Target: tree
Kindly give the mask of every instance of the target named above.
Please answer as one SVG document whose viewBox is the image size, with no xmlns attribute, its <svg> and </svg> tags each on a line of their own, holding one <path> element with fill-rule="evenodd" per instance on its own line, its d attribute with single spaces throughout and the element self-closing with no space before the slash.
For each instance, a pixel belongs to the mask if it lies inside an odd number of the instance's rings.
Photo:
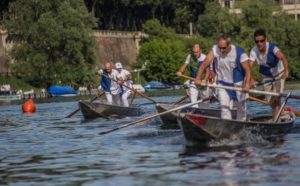
<svg viewBox="0 0 300 186">
<path fill-rule="evenodd" d="M 167 39 L 168 38 L 176 38 L 177 36 L 174 30 L 175 29 L 164 27 L 166 26 L 161 25 L 161 23 L 156 19 L 151 19 L 153 20 L 148 20 L 143 26 L 143 31 L 149 35 L 151 37 L 155 37 Z"/>
<path fill-rule="evenodd" d="M 87 11 L 82 1 L 78 0 L 46 0 L 42 1 L 30 0 L 18 0 L 9 4 L 9 14 L 5 21 L 5 25 L 8 32 L 8 39 L 14 43 L 10 55 L 14 63 L 14 69 L 17 75 L 25 80 L 35 86 L 47 86 L 60 82 L 64 84 L 87 84 L 91 79 L 91 74 L 95 68 L 95 46 L 91 28 L 95 25 L 95 19 Z"/>
<path fill-rule="evenodd" d="M 234 36 L 240 33 L 240 24 L 241 26 L 240 20 L 236 15 L 230 14 L 228 10 L 223 8 L 221 8 L 220 4 L 216 2 L 208 2 L 206 5 L 206 9 L 203 15 L 200 15 L 198 20 L 197 25 L 198 32 L 202 35 L 206 37 L 214 37 L 218 34 L 223 33 Z"/>
<path fill-rule="evenodd" d="M 142 75 L 144 76 L 147 81 L 154 80 L 158 80 L 163 82 L 172 83 L 177 82 L 181 79 L 175 75 L 176 73 L 182 63 L 183 63 L 185 55 L 185 47 L 183 42 L 179 40 L 170 40 L 156 39 L 152 39 L 142 45 L 137 61 L 136 67 L 141 67 L 147 60 L 146 68 Z"/>
</svg>

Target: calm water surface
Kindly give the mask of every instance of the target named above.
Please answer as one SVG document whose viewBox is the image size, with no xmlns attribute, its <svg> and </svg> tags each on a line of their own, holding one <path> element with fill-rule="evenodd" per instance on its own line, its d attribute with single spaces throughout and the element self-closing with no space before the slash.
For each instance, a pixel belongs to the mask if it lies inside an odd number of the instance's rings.
<svg viewBox="0 0 300 186">
<path fill-rule="evenodd" d="M 90 185 L 173 185 L 228 185 L 232 186 L 243 185 L 300 185 L 300 119 L 296 123 L 296 127 L 286 136 L 269 141 L 262 140 L 258 137 L 243 141 L 227 141 L 209 144 L 208 148 L 196 146 L 192 147 L 187 146 L 182 133 L 177 130 L 166 130 L 160 129 L 161 119 L 153 119 L 143 126 L 127 128 L 113 132 L 104 136 L 99 136 L 98 132 L 110 129 L 119 125 L 137 120 L 155 113 L 154 105 L 143 99 L 136 99 L 135 103 L 141 104 L 146 114 L 137 118 L 129 118 L 110 120 L 100 119 L 85 121 L 80 113 L 69 119 L 63 118 L 77 108 L 77 102 L 54 102 L 37 104 L 37 112 L 30 115 L 21 113 L 21 105 L 14 105 L 0 106 L 0 185 Z M 249 109 L 251 114 L 268 112 L 269 108 L 255 102 L 249 102 Z M 300 110 L 300 100 L 292 99 L 287 103 L 296 110 Z M 155 97 L 156 101 L 174 101 L 180 97 Z M 300 90 L 294 93 L 300 95 Z"/>
</svg>

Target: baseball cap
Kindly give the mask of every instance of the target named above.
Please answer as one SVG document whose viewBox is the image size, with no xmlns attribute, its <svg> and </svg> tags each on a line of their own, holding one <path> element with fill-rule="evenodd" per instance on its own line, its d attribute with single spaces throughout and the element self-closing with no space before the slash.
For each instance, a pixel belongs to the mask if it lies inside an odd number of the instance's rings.
<svg viewBox="0 0 300 186">
<path fill-rule="evenodd" d="M 122 68 L 122 64 L 119 62 L 115 64 L 116 69 L 121 69 Z"/>
</svg>

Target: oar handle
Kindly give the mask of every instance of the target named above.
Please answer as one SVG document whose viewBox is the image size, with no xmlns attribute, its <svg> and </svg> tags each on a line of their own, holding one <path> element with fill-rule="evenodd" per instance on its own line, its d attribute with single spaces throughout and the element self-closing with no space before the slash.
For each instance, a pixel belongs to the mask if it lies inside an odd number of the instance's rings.
<svg viewBox="0 0 300 186">
<path fill-rule="evenodd" d="M 147 99 L 151 101 L 156 104 L 157 102 L 151 98 L 142 93 L 139 92 L 135 89 L 124 84 L 121 85 L 123 86 L 134 92 Z M 118 81 L 109 77 L 102 73 L 101 76 L 103 76 L 115 82 L 119 82 Z"/>
<path fill-rule="evenodd" d="M 239 87 L 225 86 L 221 85 L 217 85 L 204 83 L 202 81 L 201 86 L 206 86 L 214 88 L 219 88 L 238 91 L 243 91 L 243 89 Z M 282 94 L 274 92 L 260 91 L 261 90 L 250 89 L 249 92 L 252 93 L 267 95 L 274 96 L 282 96 Z M 194 81 L 197 79 L 184 75 L 182 75 L 180 76 L 190 80 Z M 292 96 L 289 97 L 292 98 Z"/>
</svg>

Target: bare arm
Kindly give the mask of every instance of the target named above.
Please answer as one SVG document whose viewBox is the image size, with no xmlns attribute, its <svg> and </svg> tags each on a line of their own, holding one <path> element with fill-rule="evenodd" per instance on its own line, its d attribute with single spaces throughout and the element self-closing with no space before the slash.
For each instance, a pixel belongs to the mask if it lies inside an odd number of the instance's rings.
<svg viewBox="0 0 300 186">
<path fill-rule="evenodd" d="M 183 64 L 176 74 L 179 76 L 181 76 L 184 72 L 188 65 L 189 64 L 184 63 L 186 64 Z"/>
<path fill-rule="evenodd" d="M 204 71 L 205 70 L 206 70 L 209 65 L 209 64 L 213 62 L 214 56 L 212 49 L 207 55 L 204 61 L 198 70 L 197 76 L 195 82 L 196 84 L 200 85 L 201 83 L 201 77 Z"/>
<path fill-rule="evenodd" d="M 279 50 L 278 50 L 275 55 L 276 55 L 277 58 L 283 62 L 284 69 L 283 78 L 286 79 L 288 77 L 289 73 L 288 67 L 288 63 L 287 59 L 283 53 Z"/>
<path fill-rule="evenodd" d="M 251 74 L 251 67 L 250 67 L 251 65 L 249 60 L 246 61 L 242 63 L 241 63 L 243 68 L 245 72 L 244 85 L 243 87 L 244 91 L 248 92 L 250 88 Z"/>
</svg>

